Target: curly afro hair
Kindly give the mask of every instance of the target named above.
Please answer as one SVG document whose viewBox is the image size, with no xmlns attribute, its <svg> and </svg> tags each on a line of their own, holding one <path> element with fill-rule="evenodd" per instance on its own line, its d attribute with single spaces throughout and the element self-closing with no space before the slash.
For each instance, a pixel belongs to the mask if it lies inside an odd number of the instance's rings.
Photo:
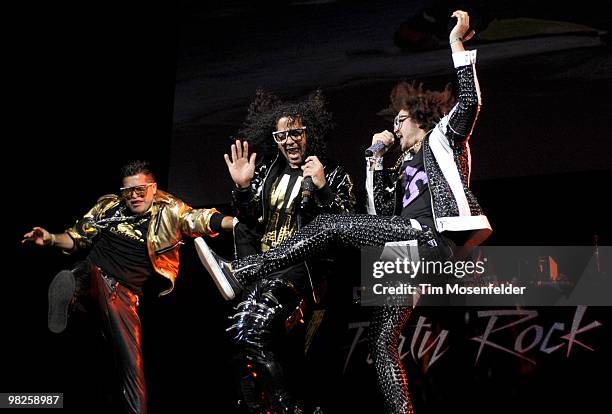
<svg viewBox="0 0 612 414">
<path fill-rule="evenodd" d="M 326 142 L 326 137 L 333 127 L 331 114 L 326 110 L 326 102 L 320 89 L 314 91 L 304 100 L 296 102 L 284 102 L 276 96 L 259 88 L 256 92 L 254 101 L 250 104 L 245 122 L 234 138 L 247 140 L 257 152 L 263 155 L 260 159 L 265 160 L 272 158 L 277 154 L 278 148 L 272 137 L 272 132 L 276 130 L 278 120 L 285 117 L 295 120 L 300 120 L 303 126 L 307 127 L 307 155 L 315 155 L 324 160 L 328 158 Z"/>
<path fill-rule="evenodd" d="M 442 117 L 449 112 L 454 103 L 454 99 L 452 95 L 450 82 L 442 91 L 436 91 L 424 90 L 422 83 L 417 84 L 413 81 L 412 83 L 403 81 L 396 84 L 391 93 L 391 102 L 390 109 L 396 113 L 403 109 L 408 111 L 410 115 L 421 128 L 427 131 L 433 128 Z"/>
</svg>

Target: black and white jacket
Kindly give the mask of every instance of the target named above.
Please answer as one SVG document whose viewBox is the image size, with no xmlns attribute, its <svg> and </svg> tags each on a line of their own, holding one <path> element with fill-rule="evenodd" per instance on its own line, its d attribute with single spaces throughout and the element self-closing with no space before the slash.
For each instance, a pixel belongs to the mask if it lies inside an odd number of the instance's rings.
<svg viewBox="0 0 612 414">
<path fill-rule="evenodd" d="M 425 137 L 422 148 L 425 171 L 428 177 L 434 223 L 438 232 L 466 232 L 465 237 L 461 237 L 466 243 L 478 245 L 491 234 L 491 226 L 474 195 L 469 189 L 471 168 L 470 146 L 468 142 L 477 119 L 481 104 L 481 95 L 475 68 L 476 50 L 452 54 L 458 78 L 458 101 L 449 114 L 443 117 Z M 403 154 L 393 168 L 383 169 L 382 158 L 369 159 L 366 181 L 368 214 L 399 215 L 402 209 L 396 202 L 397 186 L 401 178 L 401 164 L 412 155 Z"/>
</svg>

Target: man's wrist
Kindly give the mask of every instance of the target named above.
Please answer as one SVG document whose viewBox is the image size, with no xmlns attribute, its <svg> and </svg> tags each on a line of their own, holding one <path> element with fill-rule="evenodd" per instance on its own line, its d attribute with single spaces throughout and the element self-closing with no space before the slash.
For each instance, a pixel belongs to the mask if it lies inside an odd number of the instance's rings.
<svg viewBox="0 0 612 414">
<path fill-rule="evenodd" d="M 334 195 L 330 187 L 327 182 L 326 182 L 324 186 L 319 189 L 316 190 L 316 196 L 318 201 L 320 205 L 325 205 L 323 206 L 330 204 L 332 200 L 333 202 Z"/>
<path fill-rule="evenodd" d="M 227 229 L 224 227 L 228 225 L 227 220 L 228 216 L 223 215 L 223 214 L 218 212 L 214 212 L 210 217 L 208 226 L 211 231 L 215 233 L 220 233 L 221 231 Z"/>
<path fill-rule="evenodd" d="M 49 246 L 51 247 L 55 246 L 56 242 L 57 242 L 57 238 L 56 238 L 55 234 L 50 233 L 50 241 Z"/>
<path fill-rule="evenodd" d="M 321 186 L 319 187 L 315 185 L 315 191 L 319 191 L 326 187 L 328 187 L 328 184 L 326 180 L 325 180 Z"/>
</svg>

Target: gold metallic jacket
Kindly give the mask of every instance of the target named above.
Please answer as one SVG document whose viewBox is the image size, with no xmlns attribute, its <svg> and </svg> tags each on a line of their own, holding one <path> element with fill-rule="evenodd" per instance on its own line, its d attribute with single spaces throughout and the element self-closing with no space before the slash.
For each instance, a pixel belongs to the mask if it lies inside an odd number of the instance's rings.
<svg viewBox="0 0 612 414">
<path fill-rule="evenodd" d="M 147 245 L 148 253 L 155 272 L 162 276 L 166 283 L 160 295 L 168 294 L 173 290 L 179 267 L 179 250 L 183 236 L 196 237 L 207 235 L 215 238 L 218 234 L 210 229 L 210 217 L 218 211 L 214 209 L 194 209 L 179 199 L 158 189 L 151 207 L 151 218 L 149 226 Z M 74 251 L 91 247 L 94 237 L 88 237 L 88 231 L 84 223 L 101 220 L 108 210 L 120 204 L 121 200 L 117 195 L 105 195 L 100 198 L 92 209 L 84 215 L 83 219 L 78 221 L 74 226 L 65 230 L 74 241 Z"/>
</svg>

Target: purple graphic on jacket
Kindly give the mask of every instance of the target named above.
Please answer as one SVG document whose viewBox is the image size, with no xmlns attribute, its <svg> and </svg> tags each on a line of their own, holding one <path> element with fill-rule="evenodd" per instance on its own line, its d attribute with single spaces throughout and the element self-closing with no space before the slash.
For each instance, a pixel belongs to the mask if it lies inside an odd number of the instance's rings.
<svg viewBox="0 0 612 414">
<path fill-rule="evenodd" d="M 403 199 L 403 205 L 404 209 L 408 205 L 422 193 L 427 188 L 428 180 L 427 176 L 424 170 L 420 170 L 417 168 L 407 165 L 404 171 L 402 181 L 405 191 Z"/>
</svg>

